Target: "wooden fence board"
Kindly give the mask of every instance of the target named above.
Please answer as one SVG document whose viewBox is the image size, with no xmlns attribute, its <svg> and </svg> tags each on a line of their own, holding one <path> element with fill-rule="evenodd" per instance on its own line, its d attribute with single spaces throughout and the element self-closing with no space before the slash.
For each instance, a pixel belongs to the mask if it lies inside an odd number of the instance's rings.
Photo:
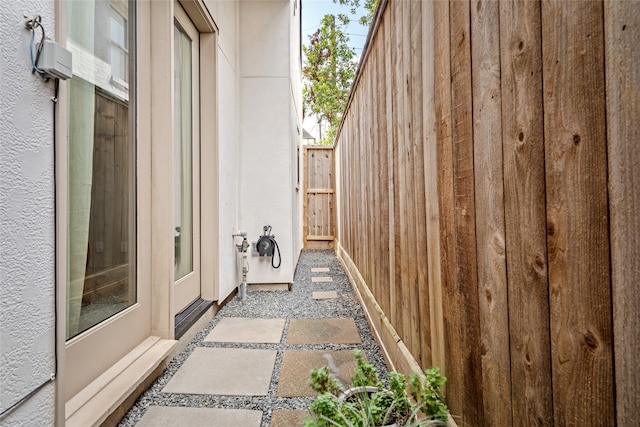
<svg viewBox="0 0 640 427">
<path fill-rule="evenodd" d="M 431 329 L 431 322 L 429 296 L 427 238 L 427 220 L 425 196 L 425 174 L 423 106 L 423 64 L 422 33 L 424 29 L 422 9 L 425 5 L 419 0 L 412 0 L 411 5 L 411 73 L 409 77 L 412 83 L 411 102 L 412 119 L 413 169 L 414 173 L 413 180 L 414 195 L 413 200 L 416 229 L 416 238 L 415 243 L 417 276 L 415 284 L 417 299 L 414 303 L 416 312 L 414 324 L 418 323 L 416 342 L 414 346 L 421 357 L 416 357 L 421 366 L 432 366 Z"/>
<path fill-rule="evenodd" d="M 387 18 L 380 23 L 377 42 L 378 50 L 377 58 L 378 62 L 378 75 L 376 96 L 379 100 L 378 117 L 378 124 L 379 128 L 377 144 L 379 148 L 379 170 L 381 187 L 380 200 L 380 238 L 384 241 L 390 242 L 391 236 L 390 230 L 392 222 L 392 217 L 390 213 L 390 201 L 391 181 L 389 177 L 390 172 L 388 150 L 388 136 L 389 132 L 387 111 L 388 105 L 388 94 L 386 90 L 386 80 L 389 73 L 386 64 L 390 52 L 386 51 L 387 25 Z M 380 279 L 380 305 L 385 313 L 390 313 L 391 300 L 390 298 L 392 273 L 390 247 L 380 246 L 379 262 L 383 267 Z"/>
<path fill-rule="evenodd" d="M 393 65 L 392 58 L 393 51 L 391 48 L 393 30 L 392 11 L 389 6 L 383 18 L 384 38 L 384 56 L 385 80 L 384 84 L 385 92 L 385 102 L 386 134 L 388 182 L 388 213 L 389 217 L 388 222 L 389 232 L 388 236 L 389 246 L 389 278 L 388 282 L 389 290 L 389 307 L 388 314 L 390 322 L 394 324 L 397 315 L 396 284 L 396 272 L 397 268 L 395 262 L 396 254 L 395 233 L 394 231 L 396 222 L 395 213 L 395 199 L 393 195 L 395 192 L 395 186 L 393 176 L 393 163 L 394 149 L 393 145 L 394 137 L 393 100 L 392 69 Z"/>
<path fill-rule="evenodd" d="M 373 69 L 367 68 L 363 76 L 365 85 L 361 92 L 362 100 L 364 104 L 363 108 L 366 113 L 365 120 L 361 120 L 363 126 L 364 140 L 370 142 L 362 145 L 365 149 L 365 156 L 366 166 L 363 195 L 366 206 L 366 217 L 367 225 L 366 229 L 369 236 L 375 236 L 375 231 L 376 211 L 378 207 L 371 203 L 370 200 L 375 200 L 374 186 L 373 182 L 375 171 L 375 165 L 373 161 L 373 150 L 374 146 L 373 129 L 373 110 L 375 102 L 372 96 L 372 87 Z M 369 283 L 376 283 L 375 266 L 375 259 L 373 255 L 376 249 L 373 245 L 369 245 L 363 240 L 365 252 L 364 256 L 366 260 L 365 265 L 367 269 L 368 273 L 367 279 Z"/>
<path fill-rule="evenodd" d="M 352 221 L 355 221 L 359 212 L 360 201 L 358 189 L 359 177 L 356 173 L 360 171 L 354 171 L 352 174 L 352 182 L 350 183 L 351 199 L 353 205 L 352 208 Z M 360 241 L 359 233 L 354 232 L 351 237 L 352 241 L 352 253 L 355 261 L 359 259 L 359 239 Z M 358 133 L 358 121 L 354 120 L 349 130 L 349 136 L 351 141 L 357 141 Z M 351 158 L 355 161 L 359 159 L 357 150 L 358 148 L 356 144 L 352 144 L 350 151 Z M 353 101 L 357 104 L 357 100 Z"/>
<path fill-rule="evenodd" d="M 458 341 L 458 347 L 447 357 L 450 362 L 460 364 L 459 368 L 463 373 L 464 379 L 461 424 L 473 423 L 485 426 L 483 410 L 482 371 L 481 365 L 476 251 L 475 218 L 472 113 L 470 9 L 470 1 L 457 1 L 450 4 L 451 40 L 452 137 L 453 149 L 453 160 L 454 248 L 456 259 L 453 289 L 449 289 L 457 303 L 449 307 L 458 322 L 457 329 L 451 338 Z"/>
<path fill-rule="evenodd" d="M 444 349 L 444 331 L 442 303 L 441 264 L 440 239 L 441 241 L 438 188 L 438 170 L 435 91 L 436 87 L 435 74 L 435 7 L 433 2 L 427 2 L 422 5 L 422 39 L 423 111 L 423 133 L 422 140 L 424 144 L 425 213 L 427 220 L 426 226 L 427 238 L 426 246 L 427 254 L 427 262 L 430 326 L 430 340 L 432 364 L 439 367 L 442 372 L 446 372 Z"/>
<path fill-rule="evenodd" d="M 378 147 L 377 138 L 377 112 L 379 100 L 376 97 L 372 96 L 375 92 L 375 86 L 378 78 L 375 64 L 377 60 L 374 49 L 373 53 L 369 59 L 371 65 L 367 68 L 368 76 L 366 83 L 366 91 L 365 95 L 369 98 L 369 106 L 367 114 L 368 150 L 367 166 L 368 170 L 368 200 L 370 204 L 369 210 L 370 220 L 368 230 L 371 236 L 379 235 L 379 211 L 380 207 L 371 204 L 370 200 L 380 200 L 379 193 L 377 154 Z M 381 245 L 370 245 L 368 254 L 372 291 L 374 295 L 378 294 L 379 284 L 379 272 L 380 266 L 377 260 L 379 251 Z"/>
<path fill-rule="evenodd" d="M 359 119 L 360 136 L 360 140 L 369 142 L 365 144 L 360 144 L 360 158 L 365 170 L 361 171 L 360 191 L 361 201 L 364 205 L 361 210 L 366 218 L 362 218 L 362 225 L 366 235 L 371 235 L 372 231 L 372 225 L 374 220 L 373 215 L 374 206 L 368 201 L 372 199 L 371 168 L 371 152 L 372 146 L 371 141 L 370 114 L 372 103 L 368 96 L 370 84 L 370 70 L 366 69 L 361 77 L 361 82 L 362 88 L 359 95 L 360 111 L 364 111 L 367 113 Z M 360 241 L 362 245 L 361 258 L 361 264 L 367 269 L 366 276 L 362 276 L 371 284 L 374 276 L 372 269 L 373 265 L 371 254 L 373 247 L 368 244 L 368 238 L 362 235 Z"/>
<path fill-rule="evenodd" d="M 403 334 L 404 341 L 419 361 L 420 355 L 419 335 L 420 325 L 418 321 L 417 267 L 416 256 L 417 225 L 415 216 L 413 190 L 415 183 L 413 157 L 413 122 L 411 101 L 413 92 L 411 62 L 411 24 L 412 18 L 411 1 L 397 2 L 402 5 L 402 33 L 401 46 L 402 50 L 401 79 L 401 97 L 403 124 L 403 138 L 398 141 L 401 154 L 402 176 L 401 181 L 403 188 L 400 193 L 400 199 L 403 203 L 403 221 L 401 229 L 404 252 L 403 257 L 406 263 L 406 269 L 403 275 L 403 295 L 404 299 L 403 310 L 405 316 Z"/>
<path fill-rule="evenodd" d="M 473 156 L 474 168 L 478 288 L 480 319 L 480 331 L 482 351 L 482 391 L 493 398 L 484 400 L 485 424 L 493 426 L 507 426 L 512 424 L 509 343 L 509 322 L 506 270 L 502 144 L 499 3 L 494 1 L 471 0 L 471 33 L 473 37 L 471 53 L 473 104 Z"/>
<path fill-rule="evenodd" d="M 349 152 L 346 148 L 351 147 L 349 135 L 351 123 L 350 121 L 343 126 L 342 138 L 345 142 L 345 148 L 340 150 L 339 159 L 340 157 L 340 197 L 342 201 L 341 222 L 339 229 L 341 244 L 351 252 L 353 243 L 351 237 L 354 231 L 352 224 L 352 204 L 348 202 L 352 197 L 348 184 L 351 180 L 347 169 L 352 160 Z"/>
<path fill-rule="evenodd" d="M 608 225 L 606 144 L 602 2 L 563 2 L 551 1 L 542 4 L 542 35 L 547 203 L 547 216 L 549 269 L 554 416 L 557 425 L 608 425 L 616 418 L 612 379 L 613 374 L 610 275 Z"/>
<path fill-rule="evenodd" d="M 365 214 L 361 219 L 363 229 L 367 232 L 370 220 L 367 216 L 371 205 L 368 201 L 367 194 L 368 196 L 367 184 L 368 168 L 360 168 L 359 193 L 359 199 L 361 206 L 361 212 Z M 365 276 L 365 280 L 369 280 L 370 276 L 368 269 L 369 265 L 367 255 L 369 246 L 365 242 L 365 237 L 359 234 L 359 253 L 360 265 L 363 265 L 367 271 Z M 367 131 L 365 121 L 367 115 L 358 120 L 358 140 L 367 141 Z M 369 144 L 358 144 L 358 157 L 365 166 L 368 161 L 367 151 Z M 361 111 L 367 111 L 367 106 L 364 91 L 360 91 L 358 97 L 358 101 Z M 367 78 L 363 76 L 365 82 Z"/>
<path fill-rule="evenodd" d="M 434 39 L 435 53 L 434 64 L 436 77 L 435 81 L 434 98 L 435 102 L 438 172 L 438 191 L 441 239 L 440 243 L 442 275 L 442 307 L 454 307 L 458 302 L 454 290 L 456 286 L 455 278 L 456 253 L 454 249 L 453 166 L 452 117 L 450 34 L 450 2 L 437 0 L 434 4 Z M 443 320 L 443 328 L 445 332 L 444 347 L 444 355 L 446 359 L 446 368 L 443 372 L 447 379 L 446 391 L 448 404 L 451 412 L 456 415 L 461 414 L 464 406 L 463 392 L 465 385 L 461 360 L 449 357 L 456 354 L 461 348 L 456 332 L 458 328 L 458 319 L 448 311 Z"/>
<path fill-rule="evenodd" d="M 547 273 L 544 156 L 544 135 L 542 102 L 541 37 L 540 4 L 536 2 L 500 2 L 500 24 L 502 76 L 502 127 L 504 170 L 506 242 L 508 282 L 511 370 L 513 426 L 529 426 L 534 419 L 538 425 L 553 425 L 553 415 L 550 352 L 548 286 Z"/>
<path fill-rule="evenodd" d="M 392 133 L 390 145 L 391 153 L 390 166 L 393 185 L 392 195 L 393 199 L 393 216 L 394 220 L 393 229 L 394 258 L 392 262 L 395 267 L 394 271 L 392 313 L 391 322 L 402 338 L 403 324 L 404 319 L 402 307 L 404 302 L 402 285 L 403 281 L 402 274 L 407 265 L 402 263 L 402 257 L 403 253 L 401 229 L 403 221 L 401 214 L 401 209 L 399 195 L 403 187 L 400 181 L 399 156 L 400 150 L 398 144 L 402 134 L 399 130 L 402 126 L 400 120 L 401 116 L 398 99 L 399 83 L 399 69 L 401 65 L 400 48 L 402 33 L 401 29 L 402 25 L 401 16 L 396 2 L 392 2 L 388 7 L 391 21 L 390 30 L 394 31 L 389 35 L 389 45 L 391 65 L 390 71 L 391 79 L 390 95 L 391 101 L 391 112 L 390 116 Z"/>
<path fill-rule="evenodd" d="M 386 197 L 384 193 L 385 186 L 383 178 L 387 173 L 381 158 L 381 152 L 386 153 L 386 146 L 382 142 L 381 130 L 382 126 L 381 122 L 385 120 L 380 113 L 385 103 L 382 97 L 383 93 L 379 89 L 379 85 L 384 79 L 384 71 L 381 72 L 379 65 L 381 44 L 375 43 L 372 58 L 372 71 L 371 84 L 369 96 L 374 100 L 371 113 L 372 155 L 371 172 L 373 176 L 373 187 L 374 195 L 373 200 L 379 201 L 372 215 L 374 219 L 373 235 L 383 241 L 387 241 L 385 230 L 387 222 L 387 208 L 383 204 Z M 388 259 L 386 245 L 373 245 L 374 280 L 372 284 L 373 290 L 377 300 L 381 302 L 386 300 L 383 290 L 386 281 L 385 272 Z M 379 27 L 377 37 L 381 37 L 380 29 Z M 374 93 L 378 96 L 370 96 Z"/>
<path fill-rule="evenodd" d="M 406 167 L 407 157 L 405 149 L 406 136 L 405 131 L 406 122 L 404 97 L 405 93 L 404 74 L 404 59 L 405 53 L 403 46 L 405 24 L 403 13 L 405 2 L 400 1 L 390 4 L 394 12 L 395 24 L 395 45 L 394 88 L 393 92 L 394 104 L 393 115 L 394 119 L 396 136 L 394 142 L 394 182 L 396 189 L 394 196 L 396 201 L 395 208 L 395 217 L 397 221 L 395 229 L 396 237 L 396 263 L 400 267 L 397 271 L 397 292 L 400 309 L 397 315 L 395 324 L 401 338 L 406 341 L 410 339 L 407 335 L 410 323 L 410 313 L 408 304 L 410 300 L 410 289 L 407 285 L 409 269 L 408 242 L 406 238 L 408 232 L 406 214 L 407 210 L 405 192 L 407 188 Z"/>
<path fill-rule="evenodd" d="M 640 319 L 638 315 L 640 304 L 640 287 L 637 282 L 640 277 L 640 216 L 637 211 L 640 203 L 640 121 L 640 8 L 640 2 L 604 2 L 605 59 L 607 103 L 607 114 L 610 212 L 614 338 L 615 350 L 616 410 L 618 426 L 640 426 L 640 354 Z"/>
</svg>

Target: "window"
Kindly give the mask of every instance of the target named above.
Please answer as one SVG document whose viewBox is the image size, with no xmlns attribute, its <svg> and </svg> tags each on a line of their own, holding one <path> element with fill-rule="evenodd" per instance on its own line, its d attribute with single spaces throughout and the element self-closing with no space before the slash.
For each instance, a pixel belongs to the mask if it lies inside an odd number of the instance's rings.
<svg viewBox="0 0 640 427">
<path fill-rule="evenodd" d="M 110 58 L 112 77 L 128 84 L 128 42 L 127 19 L 118 12 L 112 5 L 109 25 L 111 42 L 110 51 Z"/>
<path fill-rule="evenodd" d="M 135 9 L 125 0 L 75 1 L 67 1 L 67 45 L 73 53 L 73 78 L 68 82 L 67 169 L 67 339 L 71 338 L 89 329 L 130 306 L 136 302 L 136 224 L 135 115 L 134 84 L 122 85 L 111 77 L 127 82 L 134 75 L 135 60 L 128 50 L 129 23 L 136 22 L 129 15 Z"/>
<path fill-rule="evenodd" d="M 193 170 L 193 105 L 192 68 L 193 64 L 192 51 L 192 41 L 177 21 L 174 27 L 174 133 L 173 139 L 174 145 L 174 220 L 175 242 L 174 252 L 175 280 L 179 280 L 193 271 L 193 187 L 194 183 Z"/>
</svg>

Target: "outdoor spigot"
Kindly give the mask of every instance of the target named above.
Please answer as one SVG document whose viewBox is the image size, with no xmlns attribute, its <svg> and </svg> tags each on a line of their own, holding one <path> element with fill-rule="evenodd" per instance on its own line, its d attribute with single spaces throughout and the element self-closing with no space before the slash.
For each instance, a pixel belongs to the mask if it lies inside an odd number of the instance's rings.
<svg viewBox="0 0 640 427">
<path fill-rule="evenodd" d="M 246 237 L 243 237 L 243 240 L 241 244 L 237 245 L 239 251 L 245 253 L 245 255 L 247 250 L 249 246 L 249 245 L 248 241 Z"/>
<path fill-rule="evenodd" d="M 235 230 L 232 234 L 232 235 L 234 239 L 237 237 L 242 237 L 243 239 L 241 244 L 237 244 L 235 245 L 238 251 L 239 252 L 243 252 L 244 254 L 247 250 L 249 246 L 249 244 L 246 237 L 248 233 L 244 230 Z"/>
</svg>

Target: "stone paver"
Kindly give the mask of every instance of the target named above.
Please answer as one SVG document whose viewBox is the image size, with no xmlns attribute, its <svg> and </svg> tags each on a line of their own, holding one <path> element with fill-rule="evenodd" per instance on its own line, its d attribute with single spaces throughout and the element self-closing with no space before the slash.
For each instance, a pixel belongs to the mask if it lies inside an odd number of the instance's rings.
<svg viewBox="0 0 640 427">
<path fill-rule="evenodd" d="M 337 299 L 338 295 L 336 291 L 319 291 L 317 292 L 313 292 L 312 294 L 312 298 L 317 300 L 332 299 Z"/>
<path fill-rule="evenodd" d="M 206 342 L 250 343 L 280 343 L 285 323 L 285 319 L 272 319 L 240 318 L 231 317 L 222 319 L 204 340 Z"/>
<path fill-rule="evenodd" d="M 204 408 L 170 407 L 150 406 L 136 426 L 137 427 L 174 427 L 178 426 L 199 427 L 228 427 L 232 426 L 253 427 L 259 427 L 262 419 L 262 411 L 250 410 Z"/>
<path fill-rule="evenodd" d="M 291 319 L 289 329 L 286 340 L 286 345 L 305 344 L 360 344 L 361 340 L 354 319 L 350 318 L 323 318 L 319 319 Z"/>
<path fill-rule="evenodd" d="M 258 396 L 266 396 L 268 391 L 275 362 L 276 350 L 215 348 L 196 348 L 164 388 L 163 392 L 170 393 Z"/>
<path fill-rule="evenodd" d="M 301 427 L 309 414 L 306 409 L 316 393 L 308 385 L 311 369 L 327 366 L 347 387 L 356 365 L 354 349 L 358 348 L 382 372 L 386 372 L 383 358 L 367 325 L 366 319 L 334 251 L 306 251 L 301 254 L 294 283 L 274 292 L 252 292 L 243 302 L 236 297 L 228 302 L 214 317 L 206 332 L 198 333 L 182 352 L 176 356 L 149 390 L 143 394 L 118 427 Z M 275 285 L 267 285 L 264 290 L 276 290 Z"/>
<path fill-rule="evenodd" d="M 350 381 L 357 363 L 354 356 L 353 350 L 340 350 L 336 351 L 324 350 L 285 350 L 280 373 L 280 379 L 277 391 L 277 396 L 285 397 L 302 396 L 313 396 L 317 394 L 308 384 L 311 369 L 328 366 L 330 370 L 343 384 L 347 385 Z"/>
<path fill-rule="evenodd" d="M 309 412 L 305 410 L 274 410 L 272 416 L 271 420 L 270 427 L 284 427 L 303 426 L 305 418 L 309 417 Z"/>
</svg>

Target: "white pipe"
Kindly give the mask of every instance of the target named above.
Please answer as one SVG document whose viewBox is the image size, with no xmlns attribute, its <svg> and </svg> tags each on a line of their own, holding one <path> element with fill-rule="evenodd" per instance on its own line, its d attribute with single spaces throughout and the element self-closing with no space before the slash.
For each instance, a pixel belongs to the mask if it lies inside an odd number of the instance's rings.
<svg viewBox="0 0 640 427">
<path fill-rule="evenodd" d="M 243 302 L 246 298 L 247 294 L 247 274 L 249 270 L 248 266 L 247 257 L 247 250 L 249 246 L 246 236 L 247 236 L 247 232 L 243 230 L 237 230 L 232 233 L 233 238 L 238 237 L 242 237 L 243 239 L 242 243 L 236 245 L 237 252 L 243 254 L 242 259 L 242 281 L 239 285 L 239 292 L 240 298 Z"/>
<path fill-rule="evenodd" d="M 247 294 L 247 277 L 248 269 L 247 256 L 246 249 L 244 249 L 243 252 L 243 257 L 242 274 L 243 272 L 242 282 L 240 286 L 240 298 L 243 302 L 246 298 Z"/>
<path fill-rule="evenodd" d="M 237 230 L 233 231 L 232 235 L 234 238 L 237 237 L 243 237 L 243 238 L 247 236 L 247 231 L 243 230 Z"/>
</svg>

